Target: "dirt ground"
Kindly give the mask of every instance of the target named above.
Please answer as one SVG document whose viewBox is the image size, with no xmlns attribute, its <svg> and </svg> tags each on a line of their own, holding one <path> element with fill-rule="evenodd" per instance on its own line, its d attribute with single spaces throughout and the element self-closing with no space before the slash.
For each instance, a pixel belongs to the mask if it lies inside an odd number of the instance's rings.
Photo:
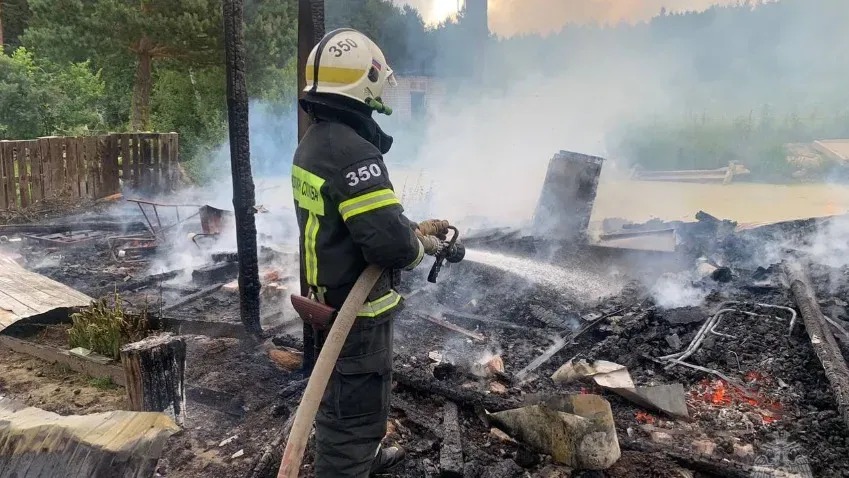
<svg viewBox="0 0 849 478">
<path fill-rule="evenodd" d="M 109 382 L 83 375 L 57 364 L 53 364 L 2 348 L 0 352 L 0 396 L 5 396 L 19 401 L 31 406 L 37 407 L 63 415 L 105 412 L 124 408 L 126 397 L 124 389 Z"/>
</svg>

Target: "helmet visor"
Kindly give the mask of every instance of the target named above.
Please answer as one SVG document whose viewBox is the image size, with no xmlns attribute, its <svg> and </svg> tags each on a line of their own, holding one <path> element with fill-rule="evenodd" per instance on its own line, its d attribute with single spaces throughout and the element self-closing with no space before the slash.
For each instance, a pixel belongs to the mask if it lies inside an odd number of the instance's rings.
<svg viewBox="0 0 849 478">
<path fill-rule="evenodd" d="M 389 69 L 388 68 L 387 80 L 386 80 L 389 86 L 394 87 L 392 88 L 397 87 L 398 83 L 393 70 Z"/>
</svg>

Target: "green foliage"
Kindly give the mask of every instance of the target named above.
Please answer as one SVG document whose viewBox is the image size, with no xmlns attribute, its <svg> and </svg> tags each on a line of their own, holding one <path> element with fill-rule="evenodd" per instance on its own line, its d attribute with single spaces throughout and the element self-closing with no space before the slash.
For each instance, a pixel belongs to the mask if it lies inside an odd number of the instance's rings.
<svg viewBox="0 0 849 478">
<path fill-rule="evenodd" d="M 17 47 L 21 46 L 20 39 L 29 21 L 30 15 L 29 5 L 27 0 L 2 0 L 2 11 L 0 11 L 0 16 L 2 20 L 4 46 L 7 51 L 14 51 Z"/>
<path fill-rule="evenodd" d="M 32 53 L 21 47 L 10 56 L 0 54 L 0 139 L 25 139 L 48 135 L 68 135 L 83 134 L 91 130 L 102 129 L 103 123 L 100 107 L 105 88 L 99 72 L 92 72 L 89 62 L 73 63 L 63 68 L 43 58 L 35 58 Z"/>
<path fill-rule="evenodd" d="M 144 309 L 141 314 L 133 314 L 124 310 L 121 305 L 121 299 L 116 292 L 114 296 L 114 302 L 112 306 L 108 305 L 105 298 L 91 303 L 90 307 L 72 315 L 73 326 L 69 329 L 69 344 L 71 348 L 81 347 L 86 348 L 102 355 L 116 359 L 120 359 L 120 350 L 123 345 L 143 339 L 148 329 L 147 313 Z"/>
</svg>

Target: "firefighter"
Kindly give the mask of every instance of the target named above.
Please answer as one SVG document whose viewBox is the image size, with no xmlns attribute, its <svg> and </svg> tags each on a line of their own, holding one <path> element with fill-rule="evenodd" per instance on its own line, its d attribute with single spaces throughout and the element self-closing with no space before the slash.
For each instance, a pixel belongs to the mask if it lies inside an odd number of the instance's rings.
<svg viewBox="0 0 849 478">
<path fill-rule="evenodd" d="M 391 109 L 381 98 L 385 85 L 396 86 L 393 73 L 379 47 L 362 33 L 351 29 L 340 29 L 327 34 L 309 55 L 306 70 L 306 87 L 300 105 L 313 121 L 296 150 L 292 170 L 292 184 L 301 239 L 301 266 L 313 299 L 339 310 L 356 280 L 369 263 L 381 266 L 385 271 L 360 311 L 343 347 L 316 416 L 315 471 L 317 477 L 365 477 L 386 471 L 403 461 L 404 453 L 401 448 L 380 446 L 385 435 L 390 401 L 393 346 L 393 313 L 398 311 L 404 299 L 394 290 L 400 270 L 411 270 L 421 262 L 424 255 L 437 253 L 440 243 L 434 236 L 444 237 L 448 223 L 434 219 L 417 224 L 407 219 L 393 189 L 382 155 L 388 152 L 392 144 L 392 137 L 384 133 L 372 117 L 373 111 L 391 115 Z M 320 344 L 326 331 L 316 331 L 316 343 Z"/>
</svg>

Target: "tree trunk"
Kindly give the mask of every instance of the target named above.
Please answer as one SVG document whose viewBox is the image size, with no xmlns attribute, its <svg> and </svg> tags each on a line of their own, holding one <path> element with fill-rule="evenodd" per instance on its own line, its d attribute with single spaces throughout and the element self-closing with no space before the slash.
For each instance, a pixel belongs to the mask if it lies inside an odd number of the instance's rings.
<svg viewBox="0 0 849 478">
<path fill-rule="evenodd" d="M 0 47 L 1 47 L 5 44 L 3 31 L 2 12 L 2 3 L 0 3 Z"/>
<path fill-rule="evenodd" d="M 319 43 L 325 32 L 324 11 L 325 13 L 324 0 L 299 0 L 298 24 L 297 93 L 299 99 L 302 95 L 306 82 L 305 72 L 307 59 L 314 46 Z M 303 330 L 304 356 L 303 370 L 306 377 L 310 375 L 314 366 L 316 357 L 314 332 L 310 324 L 304 323 Z M 310 124 L 310 120 L 308 116 L 302 109 L 298 108 L 298 140 L 302 138 Z M 307 296 L 309 291 L 303 267 L 300 268 L 300 276 L 301 296 Z M 303 248 L 303 237 L 299 242 Z M 303 250 L 299 258 L 304 259 Z"/>
<path fill-rule="evenodd" d="M 235 213 L 239 267 L 238 281 L 239 285 L 241 319 L 247 333 L 259 338 L 262 333 L 260 321 L 260 285 L 258 269 L 258 256 L 255 217 L 255 188 L 252 176 L 249 143 L 248 99 L 245 74 L 245 53 L 243 14 L 243 0 L 225 0 L 223 6 L 225 44 L 227 79 L 227 97 L 234 211 Z"/>
<path fill-rule="evenodd" d="M 152 57 L 150 51 L 151 42 L 145 35 L 139 42 L 137 52 L 137 67 L 135 75 L 132 103 L 131 124 L 131 131 L 149 131 L 150 127 L 150 98 L 152 87 Z"/>
<path fill-rule="evenodd" d="M 121 360 L 125 375 L 129 409 L 133 411 L 167 411 L 173 415 L 176 423 L 182 426 L 185 416 L 185 393 L 184 378 L 186 354 L 186 344 L 184 338 L 167 334 L 149 337 L 141 341 L 125 345 L 121 350 Z"/>
</svg>

